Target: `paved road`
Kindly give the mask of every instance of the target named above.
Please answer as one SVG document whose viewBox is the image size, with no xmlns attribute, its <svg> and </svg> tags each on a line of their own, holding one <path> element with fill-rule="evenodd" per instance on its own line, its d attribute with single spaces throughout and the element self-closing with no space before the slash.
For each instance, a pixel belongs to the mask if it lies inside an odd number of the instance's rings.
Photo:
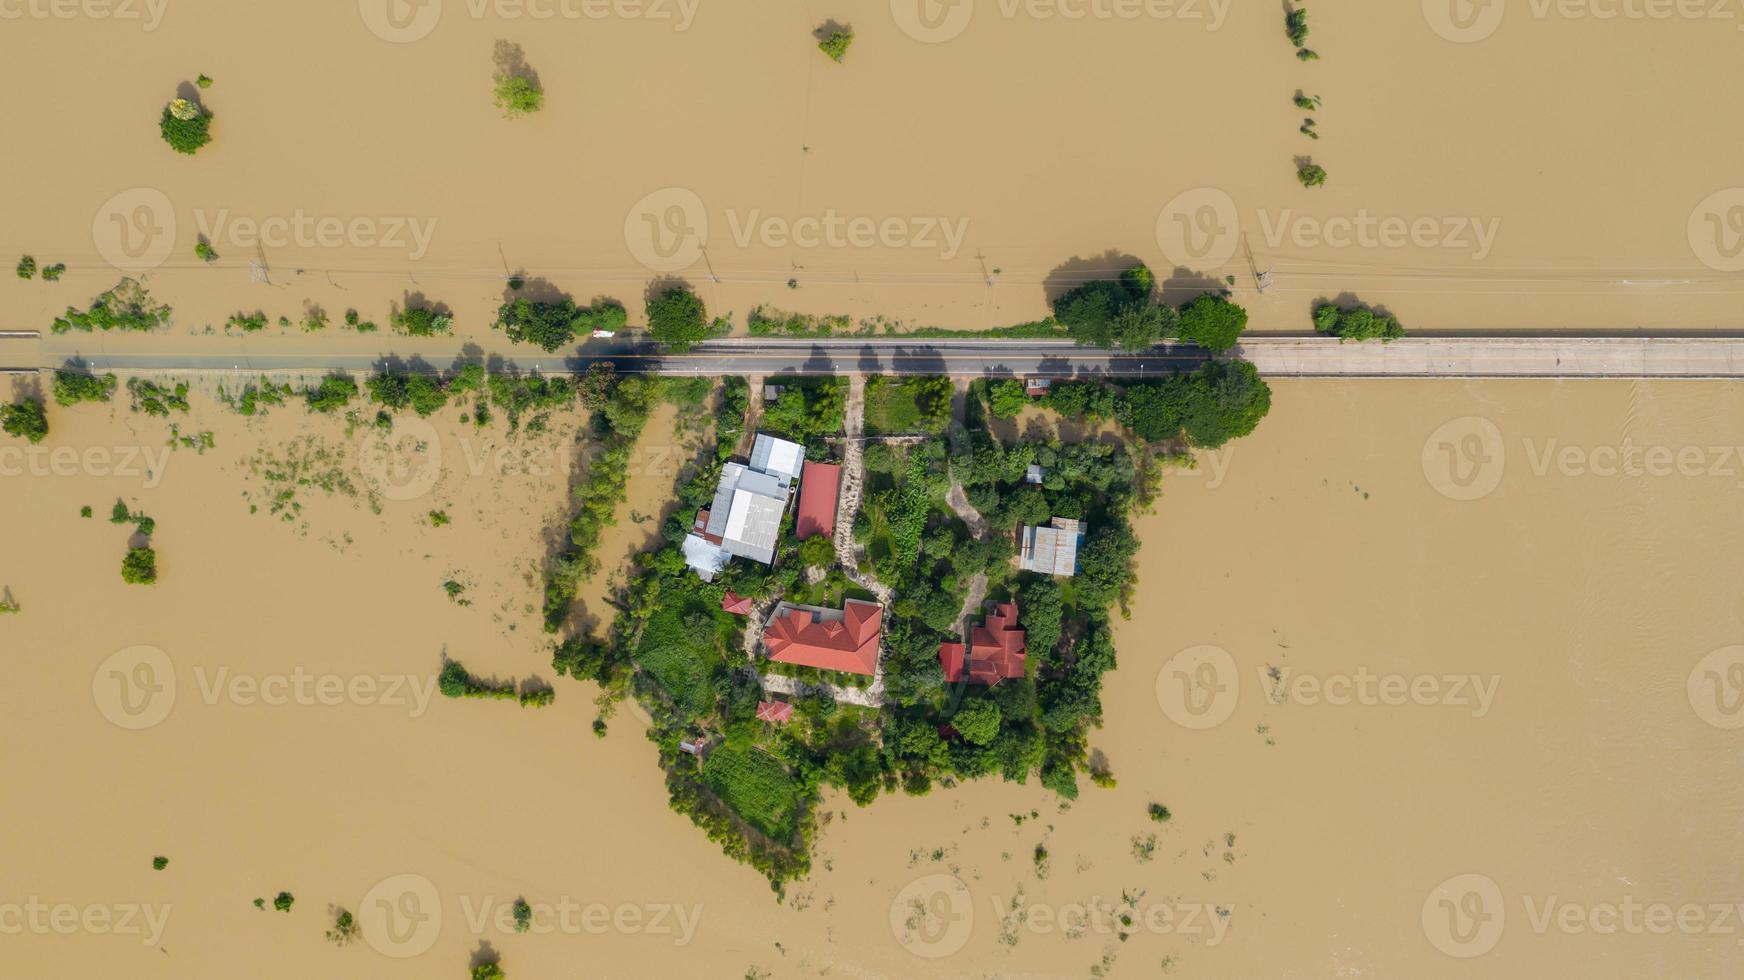
<svg viewBox="0 0 1744 980">
<path fill-rule="evenodd" d="M 1193 368 L 1208 356 L 1191 345 L 1162 345 L 1142 355 L 1119 354 L 1056 341 L 871 338 L 788 339 L 740 338 L 707 342 L 686 355 L 663 354 L 644 343 L 597 340 L 555 356 L 488 337 L 481 342 L 439 338 L 289 335 L 250 338 L 74 335 L 41 337 L 0 334 L 0 370 L 54 368 L 79 359 L 99 371 L 202 374 L 275 372 L 316 375 L 330 371 L 370 372 L 391 364 L 445 369 L 472 360 L 506 368 L 547 372 L 580 371 L 596 361 L 610 360 L 622 371 L 691 375 L 751 375 L 880 373 L 966 376 L 1069 375 L 1145 376 Z M 1561 337 L 1410 337 L 1387 344 L 1345 344 L 1319 337 L 1259 336 L 1247 338 L 1237 351 L 1270 377 L 1328 378 L 1744 378 L 1744 337 Z"/>
</svg>

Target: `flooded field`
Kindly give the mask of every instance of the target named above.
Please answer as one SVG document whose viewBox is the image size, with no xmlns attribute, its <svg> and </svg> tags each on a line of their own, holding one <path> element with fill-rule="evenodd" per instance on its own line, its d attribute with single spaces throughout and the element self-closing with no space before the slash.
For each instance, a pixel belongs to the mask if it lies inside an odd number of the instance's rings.
<svg viewBox="0 0 1744 980">
<path fill-rule="evenodd" d="M 1732 589 L 1742 568 L 1738 389 L 1719 384 L 1287 382 L 1256 435 L 1170 478 L 1155 515 L 1140 520 L 1142 577 L 1094 740 L 1119 780 L 1064 809 L 1038 785 L 977 784 L 858 807 L 832 795 L 813 875 L 778 904 L 765 885 L 668 810 L 654 751 L 627 707 L 596 740 L 591 686 L 559 678 L 552 708 L 444 699 L 432 687 L 444 652 L 483 677 L 552 680 L 534 569 L 563 514 L 570 467 L 584 447 L 559 426 L 538 438 L 435 421 L 440 465 L 394 476 L 373 511 L 363 438 L 290 407 L 248 423 L 196 395 L 182 432 L 213 432 L 214 448 L 166 450 L 163 422 L 91 406 L 54 412 L 55 444 L 80 450 L 70 471 L 8 455 L 0 502 L 8 517 L 0 580 L 23 610 L 0 621 L 13 687 L 0 730 L 14 746 L 0 816 L 11 831 L 4 971 L 74 976 L 455 977 L 485 942 L 513 975 L 985 976 L 1347 976 L 1726 975 L 1744 936 L 1710 907 L 1738 901 L 1737 657 L 1721 653 L 1744 629 Z M 360 488 L 355 496 L 300 486 L 292 520 L 269 512 L 284 483 L 259 475 L 303 438 Z M 131 531 L 105 519 L 117 497 L 155 519 L 161 579 L 151 590 L 122 585 L 116 571 Z M 647 427 L 648 463 L 613 535 L 640 534 L 629 512 L 655 513 L 670 482 L 654 459 L 672 426 L 665 412 Z M 1628 905 L 1699 909 L 1690 928 L 1602 930 Z M 342 950 L 324 940 L 331 904 L 359 913 L 365 938 Z M 515 934 L 508 910 L 521 897 L 536 909 L 532 932 Z M 944 929 L 913 929 L 913 902 L 946 914 Z M 269 906 L 280 890 L 296 896 L 288 915 Z"/>
<path fill-rule="evenodd" d="M 1410 329 L 1706 329 L 1736 325 L 1741 256 L 1736 129 L 1711 107 L 1743 42 L 1733 5 L 1638 5 L 1646 12 L 1607 18 L 1599 3 L 1495 5 L 1464 21 L 1453 4 L 1313 4 L 1308 43 L 1321 60 L 1296 60 L 1276 4 L 991 2 L 955 5 L 867 2 L 807 10 L 682 0 L 610 4 L 376 0 L 272 9 L 204 0 L 29 6 L 7 24 L 0 81 L 34 95 L 0 105 L 0 125 L 33 135 L 0 151 L 14 194 L 0 238 L 10 251 L 69 266 L 60 283 L 0 281 L 0 325 L 33 329 L 133 272 L 176 309 L 176 331 L 201 331 L 240 311 L 301 319 L 308 304 L 381 322 L 409 297 L 449 305 L 463 334 L 485 332 L 511 273 L 587 299 L 616 297 L 639 323 L 644 285 L 657 274 L 684 277 L 741 326 L 754 305 L 966 329 L 1038 318 L 1055 288 L 1143 258 L 1182 293 L 1231 277 L 1258 330 L 1307 331 L 1312 304 L 1348 293 L 1391 309 Z M 214 113 L 212 144 L 190 158 L 171 153 L 155 132 L 161 107 L 203 72 L 215 83 L 197 94 Z M 547 94 L 542 111 L 509 121 L 491 103 L 491 75 L 506 57 L 531 67 Z M 810 32 L 832 17 L 857 36 L 843 64 L 822 57 Z M 1325 187 L 1299 187 L 1296 161 L 1307 156 L 1330 173 Z M 80 134 L 103 134 L 86 152 L 43 152 Z M 1254 276 L 1267 270 L 1275 285 L 1257 296 Z M 193 254 L 202 239 L 218 256 L 210 265 Z"/>
</svg>

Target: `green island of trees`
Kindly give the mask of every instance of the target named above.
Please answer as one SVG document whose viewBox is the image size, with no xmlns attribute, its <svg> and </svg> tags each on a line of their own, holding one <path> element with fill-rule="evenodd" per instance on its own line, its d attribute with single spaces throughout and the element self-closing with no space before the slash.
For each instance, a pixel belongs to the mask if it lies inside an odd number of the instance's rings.
<svg viewBox="0 0 1744 980">
<path fill-rule="evenodd" d="M 1366 341 L 1371 340 L 1390 341 L 1405 336 L 1404 328 L 1390 315 L 1376 311 L 1365 305 L 1357 305 L 1349 309 L 1344 309 L 1334 304 L 1325 304 L 1316 308 L 1313 315 L 1314 326 L 1317 333 L 1338 338 L 1342 341 Z"/>
<path fill-rule="evenodd" d="M 568 298 L 552 301 L 537 301 L 524 298 L 515 298 L 501 305 L 492 328 L 501 330 L 514 343 L 528 342 L 553 352 L 583 335 L 598 331 L 616 331 L 623 328 L 627 319 L 626 310 L 612 300 L 596 299 L 592 308 L 579 308 Z"/>
<path fill-rule="evenodd" d="M 82 311 L 69 306 L 64 315 L 55 319 L 51 325 L 51 332 L 58 334 L 76 330 L 86 332 L 96 330 L 151 331 L 169 325 L 171 312 L 170 306 L 154 303 L 148 291 L 137 281 L 131 278 L 123 278 L 117 285 L 93 299 L 89 307 Z"/>
<path fill-rule="evenodd" d="M 851 527 L 837 528 L 866 549 L 861 568 L 843 570 L 821 537 L 798 543 L 785 521 L 773 566 L 733 560 L 709 583 L 688 568 L 681 546 L 696 510 L 712 501 L 721 465 L 743 438 L 746 384 L 730 378 L 716 397 L 716 447 L 692 460 L 679 474 L 676 512 L 663 524 L 661 545 L 636 557 L 613 605 L 619 612 L 603 635 L 578 633 L 559 642 L 552 657 L 556 674 L 602 685 L 596 734 L 603 734 L 615 699 L 634 696 L 646 710 L 674 809 L 687 815 L 730 856 L 760 870 L 776 889 L 807 873 L 822 788 L 835 787 L 861 806 L 885 792 L 926 793 L 935 787 L 983 777 L 1037 782 L 1065 799 L 1079 795 L 1082 776 L 1111 787 L 1114 775 L 1091 761 L 1087 738 L 1101 717 L 1101 678 L 1115 663 L 1112 621 L 1131 601 L 1138 541 L 1129 518 L 1153 503 L 1166 462 L 1196 447 L 1212 447 L 1251 431 L 1270 406 L 1270 391 L 1245 362 L 1212 362 L 1197 372 L 1132 383 L 1063 382 L 1033 404 L 1064 417 L 1120 422 L 1125 442 L 1001 438 L 987 423 L 1002 383 L 973 382 L 964 429 L 936 427 L 932 399 L 950 390 L 946 379 L 870 379 L 867 401 L 904 440 L 866 444 L 863 504 Z M 817 692 L 795 694 L 793 721 L 773 726 L 755 718 L 765 672 L 864 691 L 865 678 L 809 669 L 781 671 L 766 662 L 748 666 L 739 650 L 744 622 L 721 609 L 727 590 L 765 607 L 777 598 L 839 606 L 844 598 L 875 598 L 847 576 L 868 573 L 894 592 L 883 625 L 885 702 L 870 708 Z M 977 587 L 990 599 L 1017 599 L 1029 649 L 1029 675 L 986 687 L 946 684 L 938 660 L 939 643 L 954 637 L 967 596 Z M 780 396 L 765 405 L 757 429 L 796 438 L 817 461 L 838 453 L 844 404 L 841 378 L 779 378 Z M 1055 517 L 1080 518 L 1087 528 L 1078 575 L 1065 581 L 1019 571 L 1012 561 L 1016 529 Z M 945 500 L 954 480 L 989 528 L 977 537 Z M 593 406 L 597 416 L 622 397 L 625 379 Z M 567 622 L 567 601 L 547 606 L 549 626 Z M 633 441 L 634 426 L 616 435 Z"/>
<path fill-rule="evenodd" d="M 210 142 L 211 138 L 209 130 L 213 112 L 188 99 L 178 98 L 173 100 L 164 107 L 160 121 L 160 131 L 163 139 L 177 152 L 183 154 L 193 154 Z"/>
</svg>

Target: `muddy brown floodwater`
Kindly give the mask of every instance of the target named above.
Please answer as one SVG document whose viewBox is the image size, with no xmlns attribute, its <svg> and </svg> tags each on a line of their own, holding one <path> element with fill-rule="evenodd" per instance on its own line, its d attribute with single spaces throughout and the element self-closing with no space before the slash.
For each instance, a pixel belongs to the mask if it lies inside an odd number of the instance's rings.
<svg viewBox="0 0 1744 980">
<path fill-rule="evenodd" d="M 215 449 L 163 451 L 164 422 L 90 406 L 53 412 L 52 444 L 80 452 L 69 469 L 7 456 L 0 580 L 24 609 L 0 620 L 10 684 L 0 731 L 11 745 L 0 817 L 9 832 L 4 972 L 83 976 L 456 976 L 482 941 L 519 977 L 764 971 L 772 976 L 1059 976 L 1228 976 L 1725 975 L 1738 960 L 1739 924 L 1714 909 L 1739 900 L 1738 681 L 1744 476 L 1736 432 L 1744 397 L 1728 384 L 1285 382 L 1257 434 L 1170 477 L 1154 515 L 1143 518 L 1139 595 L 1094 740 L 1120 781 L 1063 809 L 1037 785 L 978 784 L 859 808 L 832 796 L 812 878 L 792 887 L 785 905 L 667 808 L 660 775 L 633 711 L 620 711 L 603 741 L 590 734 L 593 688 L 562 679 L 551 709 L 430 697 L 443 651 L 487 677 L 552 680 L 532 566 L 561 514 L 576 442 L 562 427 L 535 439 L 438 420 L 439 465 L 396 477 L 402 501 L 298 489 L 295 521 L 248 511 L 277 487 L 247 467 L 309 436 L 315 457 L 353 447 L 342 426 L 287 409 L 247 423 L 197 395 L 182 432 L 213 431 Z M 130 531 L 104 520 L 116 497 L 156 518 L 162 582 L 150 589 L 122 585 L 116 571 Z M 627 516 L 656 509 L 671 412 L 649 423 L 649 466 L 614 535 L 641 533 Z M 343 950 L 324 941 L 329 904 L 359 912 L 365 939 Z M 503 916 L 523 896 L 538 911 L 532 935 L 516 935 Z M 155 454 L 149 475 L 122 461 L 134 449 Z M 269 909 L 281 889 L 297 897 L 288 916 Z M 442 592 L 450 578 L 466 584 L 463 607 Z"/>
</svg>

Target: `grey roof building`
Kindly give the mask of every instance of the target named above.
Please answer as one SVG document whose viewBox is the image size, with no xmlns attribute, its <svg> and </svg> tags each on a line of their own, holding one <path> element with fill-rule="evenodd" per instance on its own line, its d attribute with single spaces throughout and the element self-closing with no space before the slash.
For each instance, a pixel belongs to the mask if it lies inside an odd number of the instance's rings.
<svg viewBox="0 0 1744 980">
<path fill-rule="evenodd" d="M 766 564 L 773 562 L 781 523 L 804 460 L 804 448 L 798 444 L 759 433 L 756 438 L 750 464 L 728 463 L 722 469 L 715 497 L 709 508 L 699 512 L 683 548 L 688 563 L 706 581 L 711 581 L 731 557 L 743 557 Z"/>
<path fill-rule="evenodd" d="M 1048 526 L 1025 526 L 1021 531 L 1019 565 L 1023 570 L 1055 576 L 1072 577 L 1078 570 L 1078 552 L 1086 534 L 1081 521 L 1074 519 L 1055 517 Z"/>
</svg>

